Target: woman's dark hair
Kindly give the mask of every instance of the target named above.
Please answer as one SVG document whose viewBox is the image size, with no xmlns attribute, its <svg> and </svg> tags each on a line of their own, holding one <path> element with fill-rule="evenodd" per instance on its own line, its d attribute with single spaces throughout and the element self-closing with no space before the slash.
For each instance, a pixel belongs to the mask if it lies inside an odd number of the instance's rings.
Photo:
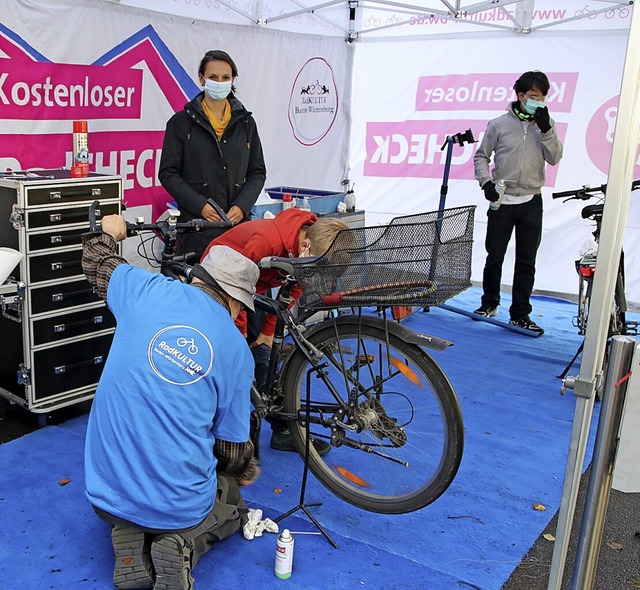
<svg viewBox="0 0 640 590">
<path fill-rule="evenodd" d="M 541 71 L 536 70 L 534 71 L 528 71 L 521 75 L 514 85 L 513 88 L 516 93 L 525 93 L 533 89 L 537 89 L 539 91 L 545 96 L 548 94 L 550 86 L 547 76 Z"/>
<path fill-rule="evenodd" d="M 207 63 L 214 61 L 225 61 L 231 68 L 232 78 L 236 78 L 238 75 L 238 70 L 236 64 L 226 51 L 218 50 L 208 50 L 205 54 L 200 63 L 198 73 L 203 76 Z M 235 93 L 235 88 L 232 84 L 232 93 Z"/>
</svg>

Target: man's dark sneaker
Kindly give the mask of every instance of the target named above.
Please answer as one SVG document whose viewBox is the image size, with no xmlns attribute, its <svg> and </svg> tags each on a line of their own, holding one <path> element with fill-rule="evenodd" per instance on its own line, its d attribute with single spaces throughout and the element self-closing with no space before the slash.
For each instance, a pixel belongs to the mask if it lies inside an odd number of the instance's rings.
<svg viewBox="0 0 640 590">
<path fill-rule="evenodd" d="M 509 323 L 512 325 L 525 329 L 540 335 L 544 334 L 544 330 L 534 322 L 527 316 L 516 320 L 512 318 Z"/>
<path fill-rule="evenodd" d="M 293 441 L 289 429 L 280 431 L 278 430 L 273 430 L 270 443 L 271 448 L 277 451 L 297 452 L 297 449 Z M 310 441 L 319 456 L 324 456 L 330 451 L 331 445 L 324 441 L 311 437 Z"/>
<path fill-rule="evenodd" d="M 154 579 L 149 544 L 145 545 L 145 533 L 137 529 L 118 525 L 114 525 L 111 534 L 115 557 L 115 564 L 113 578 L 114 586 L 119 590 L 154 588 Z"/>
<path fill-rule="evenodd" d="M 151 545 L 151 555 L 156 574 L 156 579 L 154 590 L 194 590 L 194 581 L 191 575 L 191 563 L 193 547 L 192 542 L 187 540 L 179 534 L 172 533 L 157 536 Z"/>
<path fill-rule="evenodd" d="M 473 312 L 476 314 L 485 317 L 495 317 L 498 313 L 497 307 L 494 307 L 486 305 L 482 305 Z"/>
</svg>

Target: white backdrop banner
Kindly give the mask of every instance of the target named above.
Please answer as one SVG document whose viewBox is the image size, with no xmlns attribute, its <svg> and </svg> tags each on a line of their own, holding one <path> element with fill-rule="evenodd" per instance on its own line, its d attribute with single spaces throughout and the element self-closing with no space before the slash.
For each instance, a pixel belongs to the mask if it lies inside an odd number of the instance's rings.
<svg viewBox="0 0 640 590">
<path fill-rule="evenodd" d="M 45 0 L 36 3 L 19 0 L 0 16 L 0 170 L 70 167 L 72 160 L 72 120 L 88 120 L 89 131 L 90 171 L 123 175 L 127 206 L 153 205 L 156 216 L 170 200 L 156 178 L 166 121 L 200 90 L 196 80 L 199 63 L 207 49 L 225 49 L 238 65 L 237 96 L 254 115 L 263 144 L 268 174 L 266 186 L 288 185 L 328 190 L 339 190 L 347 167 L 347 153 L 352 50 L 343 40 L 198 21 L 96 0 Z"/>
<path fill-rule="evenodd" d="M 367 223 L 384 222 L 393 216 L 437 209 L 444 184 L 447 138 L 471 129 L 477 142 L 482 138 L 488 121 L 502 114 L 513 97 L 512 86 L 521 73 L 533 68 L 546 72 L 552 82 L 547 103 L 564 145 L 564 156 L 558 166 L 547 168 L 547 185 L 544 189 L 544 232 L 537 265 L 535 289 L 575 295 L 579 281 L 573 264 L 584 242 L 591 237 L 592 224 L 581 217 L 581 210 L 587 203 L 575 200 L 565 203 L 551 199 L 551 192 L 604 184 L 607 178 L 626 42 L 626 32 L 570 33 L 555 31 L 527 35 L 485 33 L 468 39 L 463 36 L 435 41 L 386 41 L 359 45 L 355 64 L 351 178 L 355 181 L 359 205 L 367 211 Z M 472 279 L 480 281 L 485 257 L 484 243 L 487 204 L 473 174 L 473 157 L 477 145 L 453 143 L 447 188 L 446 207 L 477 203 Z M 632 196 L 625 236 L 625 250 L 632 253 L 640 249 L 640 191 Z M 628 300 L 640 303 L 640 267 L 634 256 L 626 255 Z M 513 243 L 503 269 L 503 284 L 512 283 Z M 640 179 L 640 165 L 635 176 Z"/>
</svg>

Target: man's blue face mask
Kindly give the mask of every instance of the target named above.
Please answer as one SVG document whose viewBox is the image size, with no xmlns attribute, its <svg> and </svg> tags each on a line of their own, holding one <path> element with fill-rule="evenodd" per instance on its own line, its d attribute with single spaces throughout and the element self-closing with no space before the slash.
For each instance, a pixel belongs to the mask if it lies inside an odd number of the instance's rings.
<svg viewBox="0 0 640 590">
<path fill-rule="evenodd" d="M 526 103 L 523 105 L 524 109 L 528 114 L 533 115 L 537 108 L 543 108 L 546 106 L 544 102 L 539 101 L 529 98 L 528 97 Z"/>
</svg>

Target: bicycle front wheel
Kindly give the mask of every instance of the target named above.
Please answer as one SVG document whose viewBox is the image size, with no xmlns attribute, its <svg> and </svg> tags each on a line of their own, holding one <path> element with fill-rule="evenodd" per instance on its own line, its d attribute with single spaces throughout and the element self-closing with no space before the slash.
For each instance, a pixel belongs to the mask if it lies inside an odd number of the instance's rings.
<svg viewBox="0 0 640 590">
<path fill-rule="evenodd" d="M 360 323 L 357 316 L 342 317 L 337 322 L 331 318 L 315 328 L 305 337 L 324 354 L 325 367 L 318 372 L 299 350 L 294 353 L 285 367 L 283 386 L 285 413 L 298 416 L 288 424 L 299 453 L 304 457 L 307 410 L 311 436 L 332 443 L 331 451 L 322 458 L 310 445 L 309 468 L 321 483 L 340 498 L 362 509 L 385 514 L 397 514 L 415 511 L 435 501 L 451 485 L 460 464 L 463 448 L 463 422 L 456 395 L 448 379 L 434 360 L 418 346 L 406 343 L 385 328 L 384 321 Z"/>
</svg>

